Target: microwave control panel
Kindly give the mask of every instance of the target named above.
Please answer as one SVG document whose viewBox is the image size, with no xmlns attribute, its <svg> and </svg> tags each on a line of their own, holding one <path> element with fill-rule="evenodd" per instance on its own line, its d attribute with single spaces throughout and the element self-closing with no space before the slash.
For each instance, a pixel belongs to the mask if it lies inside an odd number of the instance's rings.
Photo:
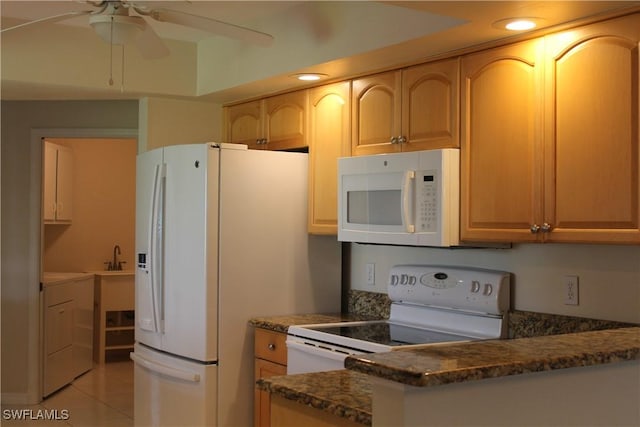
<svg viewBox="0 0 640 427">
<path fill-rule="evenodd" d="M 436 170 L 429 170 L 427 171 L 421 171 L 416 173 L 416 211 L 417 217 L 415 221 L 416 232 L 436 232 L 438 225 L 439 200 L 438 189 L 438 183 L 439 177 Z"/>
</svg>

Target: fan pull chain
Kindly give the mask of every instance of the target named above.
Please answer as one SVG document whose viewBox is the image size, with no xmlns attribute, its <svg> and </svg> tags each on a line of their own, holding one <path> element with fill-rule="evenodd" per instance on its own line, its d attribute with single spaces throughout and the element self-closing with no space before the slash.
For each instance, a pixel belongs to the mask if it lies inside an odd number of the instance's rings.
<svg viewBox="0 0 640 427">
<path fill-rule="evenodd" d="M 121 74 L 121 86 L 120 88 L 122 94 L 124 91 L 124 86 L 125 66 L 125 46 L 123 42 L 122 47 L 122 55 Z"/>
<path fill-rule="evenodd" d="M 110 71 L 109 86 L 113 86 L 113 33 L 113 25 L 114 21 L 113 17 L 111 17 L 110 22 Z"/>
</svg>

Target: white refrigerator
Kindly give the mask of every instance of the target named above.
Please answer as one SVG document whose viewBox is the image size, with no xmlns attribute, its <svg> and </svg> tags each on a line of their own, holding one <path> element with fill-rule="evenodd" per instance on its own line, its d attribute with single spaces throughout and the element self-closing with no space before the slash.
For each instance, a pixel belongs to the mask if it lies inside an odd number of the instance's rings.
<svg viewBox="0 0 640 427">
<path fill-rule="evenodd" d="M 134 418 L 136 426 L 251 426 L 253 422 L 254 375 L 253 370 L 253 331 L 247 322 L 251 317 L 300 313 L 339 312 L 341 296 L 340 279 L 341 260 L 340 245 L 334 236 L 311 236 L 307 234 L 307 154 L 249 150 L 244 145 L 207 143 L 165 147 L 140 154 L 137 161 L 136 246 L 136 344 L 131 357 L 134 362 Z"/>
</svg>

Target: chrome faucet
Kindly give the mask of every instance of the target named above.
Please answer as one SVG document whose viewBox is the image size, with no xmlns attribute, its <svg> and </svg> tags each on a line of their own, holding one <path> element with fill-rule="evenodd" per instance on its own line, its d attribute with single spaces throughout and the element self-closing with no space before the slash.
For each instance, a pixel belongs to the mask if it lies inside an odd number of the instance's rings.
<svg viewBox="0 0 640 427">
<path fill-rule="evenodd" d="M 113 259 L 114 260 L 110 261 L 104 263 L 109 265 L 107 265 L 107 271 L 121 271 L 122 269 L 122 264 L 126 262 L 122 261 L 118 261 L 117 259 L 117 255 L 121 255 L 121 251 L 120 246 L 116 244 L 113 249 Z"/>
<path fill-rule="evenodd" d="M 120 270 L 122 269 L 121 265 L 117 262 L 117 255 L 121 255 L 121 251 L 119 245 L 115 244 L 117 245 L 114 246 L 113 253 L 112 270 Z"/>
</svg>

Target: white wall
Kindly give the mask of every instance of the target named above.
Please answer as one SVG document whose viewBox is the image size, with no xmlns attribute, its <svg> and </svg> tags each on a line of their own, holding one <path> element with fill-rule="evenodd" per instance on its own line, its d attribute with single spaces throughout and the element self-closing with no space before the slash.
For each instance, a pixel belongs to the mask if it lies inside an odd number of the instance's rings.
<svg viewBox="0 0 640 427">
<path fill-rule="evenodd" d="M 144 98 L 140 100 L 139 117 L 139 152 L 170 145 L 213 141 L 220 142 L 222 137 L 222 105 L 208 102 L 153 97 L 151 98 Z"/>
<path fill-rule="evenodd" d="M 40 231 L 41 147 L 31 142 L 32 130 L 61 128 L 114 129 L 137 129 L 138 101 L 70 102 L 17 102 L 3 101 L 1 105 L 1 202 L 2 214 L 0 251 L 2 296 L 1 307 L 1 386 L 3 403 L 27 403 L 38 398 L 39 368 L 38 340 L 39 332 L 39 266 L 34 261 L 40 258 Z"/>
<path fill-rule="evenodd" d="M 127 129 L 145 136 L 145 140 L 137 145 L 139 150 L 147 150 L 147 141 L 152 148 L 178 142 L 197 142 L 220 139 L 221 135 L 221 105 L 196 101 L 152 98 L 139 107 L 138 101 L 3 101 L 1 105 L 1 215 L 2 219 L 0 253 L 2 297 L 1 308 L 1 386 L 3 403 L 36 403 L 39 398 L 40 365 L 39 344 L 40 323 L 39 294 L 41 235 L 41 175 L 42 161 L 41 144 L 32 142 L 33 135 L 43 129 L 75 129 L 81 137 L 96 137 L 92 129 L 101 130 L 103 135 Z M 53 137 L 75 136 L 57 134 Z M 124 135 L 108 135 L 118 137 Z"/>
<path fill-rule="evenodd" d="M 516 245 L 511 249 L 458 249 L 424 248 L 352 244 L 350 282 L 352 289 L 385 293 L 389 270 L 393 265 L 414 263 L 423 264 L 456 265 L 504 270 L 513 273 L 512 307 L 516 309 L 599 319 L 640 323 L 640 246 L 545 244 L 526 244 Z M 563 280 L 564 275 L 579 275 L 579 306 L 564 305 Z M 376 285 L 371 287 L 365 283 L 365 263 L 375 263 Z"/>
</svg>

